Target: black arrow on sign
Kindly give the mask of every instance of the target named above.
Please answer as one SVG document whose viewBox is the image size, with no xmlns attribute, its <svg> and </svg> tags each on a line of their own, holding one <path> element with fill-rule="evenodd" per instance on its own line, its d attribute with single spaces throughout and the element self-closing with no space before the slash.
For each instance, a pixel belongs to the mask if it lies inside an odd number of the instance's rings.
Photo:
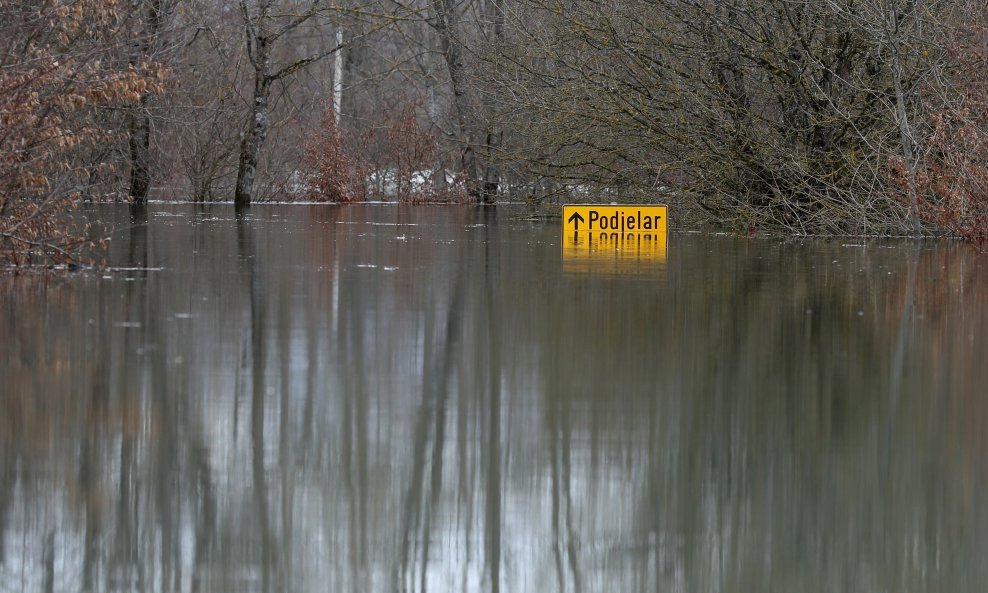
<svg viewBox="0 0 988 593">
<path fill-rule="evenodd" d="M 567 222 L 574 223 L 574 230 L 579 230 L 579 222 L 585 222 L 585 219 L 578 212 L 574 212 L 574 214 L 570 216 Z"/>
</svg>

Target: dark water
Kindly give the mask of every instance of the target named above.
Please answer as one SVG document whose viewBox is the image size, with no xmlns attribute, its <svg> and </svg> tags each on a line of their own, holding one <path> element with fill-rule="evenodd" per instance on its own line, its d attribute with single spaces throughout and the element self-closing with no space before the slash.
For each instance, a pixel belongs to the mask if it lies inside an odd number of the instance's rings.
<svg viewBox="0 0 988 593">
<path fill-rule="evenodd" d="M 107 272 L 0 279 L 0 591 L 143 591 L 868 592 L 982 592 L 988 581 L 988 431 L 988 258 L 960 245 L 841 240 L 790 242 L 673 234 L 663 260 L 616 273 L 563 269 L 558 224 L 529 223 L 470 208 L 256 207 L 239 219 L 229 207 L 154 206 L 143 216 L 122 206 L 99 210 L 116 224 Z"/>
</svg>

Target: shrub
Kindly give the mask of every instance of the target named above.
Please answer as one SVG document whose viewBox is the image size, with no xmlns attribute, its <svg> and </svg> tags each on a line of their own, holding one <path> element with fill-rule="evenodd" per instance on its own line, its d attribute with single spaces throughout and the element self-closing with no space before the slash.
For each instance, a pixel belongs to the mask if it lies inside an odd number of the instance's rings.
<svg viewBox="0 0 988 593">
<path fill-rule="evenodd" d="M 349 131 L 339 125 L 331 108 L 327 108 L 320 128 L 306 143 L 302 194 L 309 200 L 340 202 L 362 201 L 369 194 L 402 202 L 448 202 L 466 200 L 465 185 L 460 177 L 450 173 L 436 133 L 422 124 L 418 119 L 419 102 L 402 97 L 394 108 L 384 111 L 367 123 L 361 132 Z"/>
<path fill-rule="evenodd" d="M 336 116 L 330 106 L 325 111 L 319 130 L 308 139 L 305 149 L 304 166 L 305 171 L 303 193 L 308 200 L 346 203 L 364 200 L 367 192 L 365 183 L 366 165 L 360 160 L 350 156 L 344 146 L 344 140 Z"/>
</svg>

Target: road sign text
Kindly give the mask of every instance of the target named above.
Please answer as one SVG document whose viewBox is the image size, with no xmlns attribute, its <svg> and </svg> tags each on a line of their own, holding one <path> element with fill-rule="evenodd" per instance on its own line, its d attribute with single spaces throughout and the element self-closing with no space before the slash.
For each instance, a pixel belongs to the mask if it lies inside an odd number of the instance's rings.
<svg viewBox="0 0 988 593">
<path fill-rule="evenodd" d="M 663 205 L 621 206 L 608 205 L 566 205 L 563 209 L 563 219 L 564 231 L 607 231 L 625 233 L 665 233 L 667 229 L 666 213 L 668 209 Z"/>
</svg>

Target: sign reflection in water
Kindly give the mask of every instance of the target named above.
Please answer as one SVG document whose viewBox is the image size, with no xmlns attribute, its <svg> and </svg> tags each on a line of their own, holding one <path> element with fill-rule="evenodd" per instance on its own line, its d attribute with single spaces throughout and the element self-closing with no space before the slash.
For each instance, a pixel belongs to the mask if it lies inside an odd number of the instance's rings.
<svg viewBox="0 0 988 593">
<path fill-rule="evenodd" d="M 988 266 L 983 256 L 961 246 L 810 241 L 795 244 L 680 235 L 664 256 L 663 283 L 641 275 L 568 274 L 557 225 L 532 225 L 472 208 L 298 207 L 255 206 L 245 216 L 217 207 L 153 206 L 143 213 L 106 205 L 99 214 L 117 219 L 109 256 L 117 271 L 0 279 L 0 591 L 285 591 L 738 592 L 980 592 L 988 578 L 988 506 L 981 503 L 988 474 L 988 416 L 983 386 L 988 385 Z"/>
<path fill-rule="evenodd" d="M 562 238 L 562 250 L 563 272 L 571 274 L 616 274 L 645 275 L 663 268 L 667 258 L 667 233 L 622 233 L 602 231 L 564 231 Z"/>
</svg>

